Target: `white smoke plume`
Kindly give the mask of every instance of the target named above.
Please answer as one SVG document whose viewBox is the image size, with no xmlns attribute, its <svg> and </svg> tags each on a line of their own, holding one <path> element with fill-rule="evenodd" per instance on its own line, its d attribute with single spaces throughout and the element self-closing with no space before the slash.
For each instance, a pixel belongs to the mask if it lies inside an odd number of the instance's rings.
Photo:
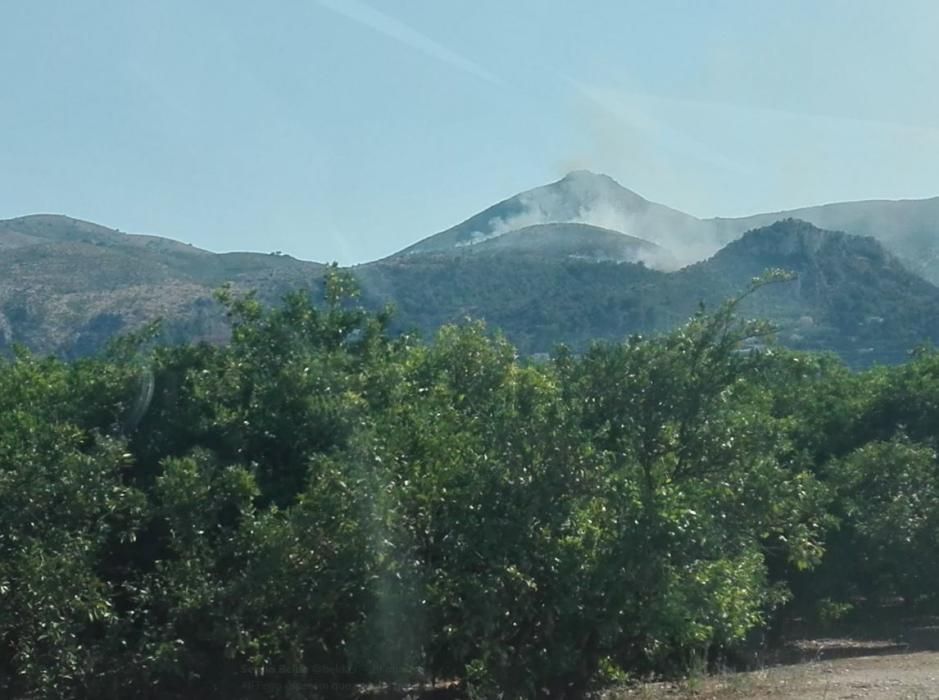
<svg viewBox="0 0 939 700">
<path fill-rule="evenodd" d="M 493 218 L 458 245 L 463 246 L 473 245 L 528 226 L 553 223 L 569 223 L 586 224 L 615 231 L 654 243 L 658 248 L 640 248 L 637 259 L 654 269 L 671 270 L 707 258 L 719 249 L 712 224 L 650 202 L 621 187 L 611 179 L 589 173 L 568 175 L 561 187 L 551 186 L 524 193 L 518 197 L 523 211 L 511 216 Z"/>
</svg>

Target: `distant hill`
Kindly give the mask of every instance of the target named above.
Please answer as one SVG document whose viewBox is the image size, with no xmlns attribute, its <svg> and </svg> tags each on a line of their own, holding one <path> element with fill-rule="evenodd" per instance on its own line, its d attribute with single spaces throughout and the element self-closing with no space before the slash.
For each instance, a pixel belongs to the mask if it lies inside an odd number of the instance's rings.
<svg viewBox="0 0 939 700">
<path fill-rule="evenodd" d="M 432 332 L 443 323 L 481 317 L 507 333 L 523 352 L 545 352 L 561 341 L 580 349 L 595 338 L 614 338 L 669 329 L 688 318 L 702 300 L 713 306 L 743 289 L 751 278 L 771 266 L 797 271 L 797 282 L 765 291 L 748 302 L 745 310 L 780 322 L 782 340 L 795 347 L 835 350 L 853 364 L 897 361 L 917 342 L 936 339 L 939 269 L 939 199 L 831 204 L 787 212 L 732 219 L 700 219 L 643 198 L 607 176 L 578 170 L 555 182 L 515 195 L 386 259 L 351 268 L 362 283 L 365 302 L 376 307 L 390 302 L 398 306 L 397 328 Z M 162 316 L 167 340 L 225 340 L 228 329 L 211 293 L 224 283 L 256 292 L 263 301 L 273 303 L 288 289 L 318 287 L 325 267 L 279 254 L 209 252 L 168 238 L 130 234 L 64 216 L 35 215 L 0 222 L 0 353 L 18 342 L 39 351 L 74 357 L 94 352 L 111 337 Z"/>
<path fill-rule="evenodd" d="M 934 342 L 939 338 L 939 288 L 914 273 L 876 239 L 822 230 L 804 221 L 789 219 L 747 232 L 706 261 L 687 267 L 669 278 L 670 299 L 692 296 L 696 290 L 709 289 L 709 302 L 716 303 L 737 291 L 746 281 L 768 268 L 781 268 L 797 273 L 796 281 L 768 289 L 752 297 L 746 308 L 751 315 L 774 319 L 781 327 L 780 337 L 788 346 L 817 350 L 833 349 L 853 364 L 901 361 L 911 347 L 926 340 Z"/>
<path fill-rule="evenodd" d="M 454 252 L 459 248 L 495 240 L 507 233 L 538 224 L 563 223 L 589 224 L 644 239 L 667 251 L 669 255 L 655 261 L 657 267 L 666 270 L 704 260 L 745 232 L 787 218 L 804 220 L 821 228 L 876 238 L 916 273 L 935 283 L 939 283 L 939 198 L 920 200 L 847 202 L 736 218 L 700 219 L 666 206 L 649 201 L 605 175 L 576 170 L 557 182 L 520 193 L 482 211 L 458 225 L 413 244 L 391 257 L 430 252 Z"/>
<path fill-rule="evenodd" d="M 707 260 L 671 273 L 655 270 L 639 264 L 589 261 L 575 257 L 459 255 L 443 252 L 403 256 L 355 268 L 370 304 L 395 303 L 399 313 L 396 321 L 400 329 L 415 328 L 429 334 L 439 325 L 468 317 L 483 318 L 503 331 L 526 353 L 546 352 L 561 341 L 581 350 L 594 339 L 621 339 L 633 333 L 652 333 L 670 328 L 690 317 L 701 301 L 713 307 L 744 289 L 753 278 L 769 268 L 783 268 L 797 273 L 797 280 L 763 290 L 748 301 L 743 311 L 775 320 L 781 327 L 781 339 L 791 347 L 836 351 L 853 365 L 901 361 L 909 349 L 922 341 L 939 339 L 939 289 L 908 270 L 876 240 L 821 230 L 805 222 L 791 219 L 749 232 Z"/>
<path fill-rule="evenodd" d="M 16 343 L 68 356 L 92 353 L 114 334 L 134 328 L 159 316 L 168 319 L 167 330 L 171 337 L 224 338 L 227 330 L 212 299 L 212 291 L 228 281 L 241 290 L 257 289 L 266 300 L 273 301 L 286 289 L 307 284 L 323 270 L 320 264 L 301 261 L 286 256 L 251 253 L 214 254 L 167 238 L 126 234 L 91 223 L 62 216 L 35 215 L 0 222 L 0 348 Z"/>
<path fill-rule="evenodd" d="M 730 242 L 748 230 L 764 226 L 785 218 L 802 219 L 824 229 L 842 231 L 857 235 L 874 237 L 900 258 L 913 271 L 934 283 L 939 283 L 939 197 L 930 199 L 890 201 L 886 200 L 838 203 L 734 219 L 713 219 L 708 222 L 714 226 L 716 240 L 720 243 Z"/>
</svg>

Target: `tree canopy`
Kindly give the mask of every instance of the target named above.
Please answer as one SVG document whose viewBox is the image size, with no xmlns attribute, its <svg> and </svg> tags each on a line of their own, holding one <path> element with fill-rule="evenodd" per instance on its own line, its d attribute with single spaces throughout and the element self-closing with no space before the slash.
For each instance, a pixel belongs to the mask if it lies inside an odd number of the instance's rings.
<svg viewBox="0 0 939 700">
<path fill-rule="evenodd" d="M 924 349 L 903 366 L 850 373 L 834 358 L 775 347 L 767 325 L 739 319 L 739 298 L 664 335 L 595 344 L 581 355 L 559 348 L 545 364 L 521 360 L 509 342 L 478 324 L 445 327 L 426 343 L 388 332 L 389 315 L 359 308 L 351 278 L 331 271 L 318 301 L 298 291 L 270 310 L 251 297 L 220 292 L 233 330 L 228 345 L 153 346 L 145 332 L 122 340 L 96 357 L 70 363 L 20 352 L 0 363 L 0 691 L 6 697 L 274 697 L 292 682 L 309 682 L 322 697 L 344 697 L 366 686 L 453 680 L 471 698 L 578 698 L 606 682 L 677 670 L 731 652 L 774 619 L 774 611 L 902 598 L 912 605 L 935 605 L 939 534 L 939 354 Z"/>
</svg>

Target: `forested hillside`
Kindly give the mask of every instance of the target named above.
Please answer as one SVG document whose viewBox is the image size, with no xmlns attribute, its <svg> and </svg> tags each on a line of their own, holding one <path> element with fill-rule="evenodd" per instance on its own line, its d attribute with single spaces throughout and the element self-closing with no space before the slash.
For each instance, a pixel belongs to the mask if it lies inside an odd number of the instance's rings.
<svg viewBox="0 0 939 700">
<path fill-rule="evenodd" d="M 733 219 L 720 218 L 708 220 L 719 242 L 729 242 L 748 230 L 763 227 L 781 219 L 794 218 L 807 221 L 820 228 L 847 232 L 855 235 L 875 238 L 901 259 L 908 268 L 935 284 L 939 283 L 939 196 L 928 199 L 891 201 L 881 200 L 837 203 Z"/>
<path fill-rule="evenodd" d="M 876 240 L 823 230 L 791 218 L 747 233 L 704 261 L 676 270 L 659 269 L 672 253 L 643 239 L 587 224 L 537 224 L 469 245 L 397 256 L 349 269 L 362 284 L 364 304 L 375 312 L 390 304 L 396 308 L 392 330 L 432 336 L 443 325 L 472 317 L 501 330 L 523 355 L 547 353 L 560 343 L 582 352 L 595 339 L 621 340 L 630 335 L 668 332 L 688 320 L 702 302 L 712 309 L 767 268 L 780 268 L 796 273 L 793 282 L 748 301 L 745 311 L 778 323 L 781 342 L 791 348 L 835 351 L 853 367 L 903 361 L 915 345 L 939 340 L 939 289 L 913 273 Z M 136 330 L 160 318 L 164 342 L 227 341 L 228 329 L 212 293 L 226 283 L 239 292 L 254 290 L 263 303 L 273 305 L 287 289 L 305 288 L 315 295 L 321 289 L 325 266 L 275 254 L 239 253 L 215 254 L 166 239 L 129 235 L 62 217 L 29 217 L 0 224 L 0 352 L 10 353 L 16 344 L 69 359 L 94 354 L 116 335 Z"/>
<path fill-rule="evenodd" d="M 792 281 L 747 301 L 744 311 L 778 323 L 781 341 L 792 348 L 835 351 L 853 366 L 901 362 L 917 344 L 939 340 L 939 289 L 911 272 L 874 239 L 821 230 L 808 223 L 791 219 L 749 232 L 704 261 L 667 274 L 640 263 L 593 261 L 534 252 L 504 256 L 419 253 L 353 269 L 374 309 L 391 302 L 397 310 L 396 329 L 417 329 L 429 335 L 442 324 L 480 317 L 499 329 L 524 353 L 547 353 L 560 342 L 582 351 L 595 339 L 620 340 L 630 335 L 669 331 L 689 318 L 702 302 L 712 309 L 767 269 L 778 268 L 795 273 Z"/>
<path fill-rule="evenodd" d="M 340 699 L 383 687 L 446 681 L 452 692 L 471 698 L 578 698 L 609 683 L 732 659 L 762 631 L 791 616 L 829 618 L 902 600 L 911 609 L 936 610 L 939 557 L 939 354 L 924 349 L 904 365 L 854 373 L 834 358 L 778 348 L 767 325 L 738 318 L 743 305 L 791 284 L 779 273 L 757 283 L 752 291 L 663 335 L 593 345 L 579 356 L 560 349 L 547 363 L 527 364 L 509 342 L 477 325 L 445 327 L 424 344 L 388 332 L 389 319 L 356 306 L 352 279 L 331 271 L 320 304 L 299 292 L 271 310 L 249 296 L 221 295 L 231 323 L 230 344 L 153 345 L 144 335 L 122 339 L 103 355 L 70 362 L 20 352 L 0 364 L 0 691 L 4 697 L 186 698 L 279 697 L 290 691 Z"/>
<path fill-rule="evenodd" d="M 162 317 L 166 338 L 181 341 L 205 339 L 220 341 L 227 338 L 222 316 L 212 297 L 215 290 L 227 282 L 244 291 L 255 290 L 268 304 L 277 301 L 283 293 L 321 275 L 323 266 L 280 255 L 248 253 L 216 254 L 166 238 L 128 234 L 64 216 L 37 215 L 0 222 L 0 351 L 19 343 L 37 351 L 73 358 L 96 352 L 119 333 L 132 331 Z"/>
</svg>

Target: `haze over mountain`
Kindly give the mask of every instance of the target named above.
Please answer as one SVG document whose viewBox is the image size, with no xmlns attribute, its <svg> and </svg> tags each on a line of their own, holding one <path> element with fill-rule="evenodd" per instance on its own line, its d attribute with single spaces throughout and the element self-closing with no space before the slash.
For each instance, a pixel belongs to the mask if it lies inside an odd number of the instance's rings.
<svg viewBox="0 0 939 700">
<path fill-rule="evenodd" d="M 396 326 L 402 330 L 416 328 L 426 333 L 443 324 L 481 317 L 504 331 L 523 352 L 547 352 L 560 341 L 582 350 L 595 339 L 620 339 L 634 333 L 648 334 L 672 328 L 692 315 L 701 301 L 712 307 L 744 290 L 753 278 L 768 269 L 779 268 L 795 272 L 797 279 L 762 290 L 743 306 L 746 314 L 773 319 L 780 327 L 780 339 L 790 347 L 835 351 L 853 365 L 901 361 L 918 342 L 939 340 L 939 288 L 910 271 L 875 239 L 822 230 L 806 222 L 790 219 L 751 231 L 706 260 L 669 273 L 632 263 L 592 262 L 574 256 L 469 256 L 440 251 L 392 258 L 355 269 L 371 306 L 393 301 L 397 309 Z"/>
<path fill-rule="evenodd" d="M 797 210 L 798 216 L 848 233 L 827 232 L 803 221 L 788 220 L 789 211 L 735 219 L 700 219 L 649 201 L 606 176 L 579 170 L 556 182 L 511 197 L 386 259 L 350 268 L 362 283 L 365 302 L 373 307 L 392 302 L 398 309 L 396 327 L 431 333 L 440 325 L 474 316 L 504 330 L 524 352 L 545 352 L 561 341 L 581 348 L 592 339 L 661 331 L 685 320 L 702 300 L 712 305 L 741 291 L 753 276 L 772 266 L 795 270 L 800 278 L 783 292 L 766 290 L 747 309 L 782 323 L 784 341 L 792 346 L 835 350 L 855 364 L 877 359 L 896 361 L 918 341 L 935 340 L 939 290 L 927 280 L 937 281 L 939 200 L 843 203 Z M 228 331 L 212 291 L 230 281 L 239 291 L 256 290 L 263 302 L 273 303 L 289 288 L 315 289 L 321 282 L 324 266 L 274 253 L 212 253 L 166 238 L 128 234 L 64 216 L 36 215 L 0 222 L 0 349 L 19 342 L 39 351 L 74 356 L 96 351 L 111 336 L 163 316 L 169 340 L 224 340 Z"/>
<path fill-rule="evenodd" d="M 653 203 L 624 187 L 608 176 L 581 170 L 572 172 L 559 181 L 518 194 L 482 211 L 456 226 L 422 240 L 395 255 L 403 255 L 445 251 L 466 246 L 473 246 L 513 231 L 544 224 L 569 223 L 583 224 L 624 234 L 653 243 L 662 250 L 649 258 L 659 267 L 673 267 L 679 262 L 670 252 L 674 244 L 693 241 L 699 221 L 693 217 L 660 204 Z M 687 261 L 712 251 L 706 246 L 687 256 Z"/>
<path fill-rule="evenodd" d="M 794 218 L 808 221 L 821 228 L 874 237 L 902 259 L 912 270 L 935 283 L 939 283 L 939 197 L 920 200 L 877 200 L 837 203 L 733 219 L 712 219 L 707 222 L 714 226 L 716 241 L 720 244 L 733 240 L 748 230 L 768 225 L 783 218 Z"/>
<path fill-rule="evenodd" d="M 518 194 L 482 211 L 456 226 L 424 239 L 404 249 L 396 255 L 446 251 L 477 244 L 532 225 L 554 223 L 585 223 L 650 241 L 668 254 L 660 256 L 648 256 L 644 259 L 653 267 L 668 270 L 705 259 L 746 231 L 788 218 L 804 220 L 824 229 L 875 237 L 920 275 L 939 284 L 939 197 L 923 200 L 845 202 L 736 218 L 701 219 L 646 199 L 621 185 L 608 176 L 581 170 L 573 172 L 559 181 Z"/>
<path fill-rule="evenodd" d="M 594 261 L 633 262 L 643 262 L 655 267 L 674 266 L 670 252 L 653 243 L 618 231 L 581 223 L 544 223 L 524 227 L 468 245 L 458 246 L 445 254 L 474 255 L 507 255 L 513 257 L 528 255 L 577 258 Z"/>
</svg>

